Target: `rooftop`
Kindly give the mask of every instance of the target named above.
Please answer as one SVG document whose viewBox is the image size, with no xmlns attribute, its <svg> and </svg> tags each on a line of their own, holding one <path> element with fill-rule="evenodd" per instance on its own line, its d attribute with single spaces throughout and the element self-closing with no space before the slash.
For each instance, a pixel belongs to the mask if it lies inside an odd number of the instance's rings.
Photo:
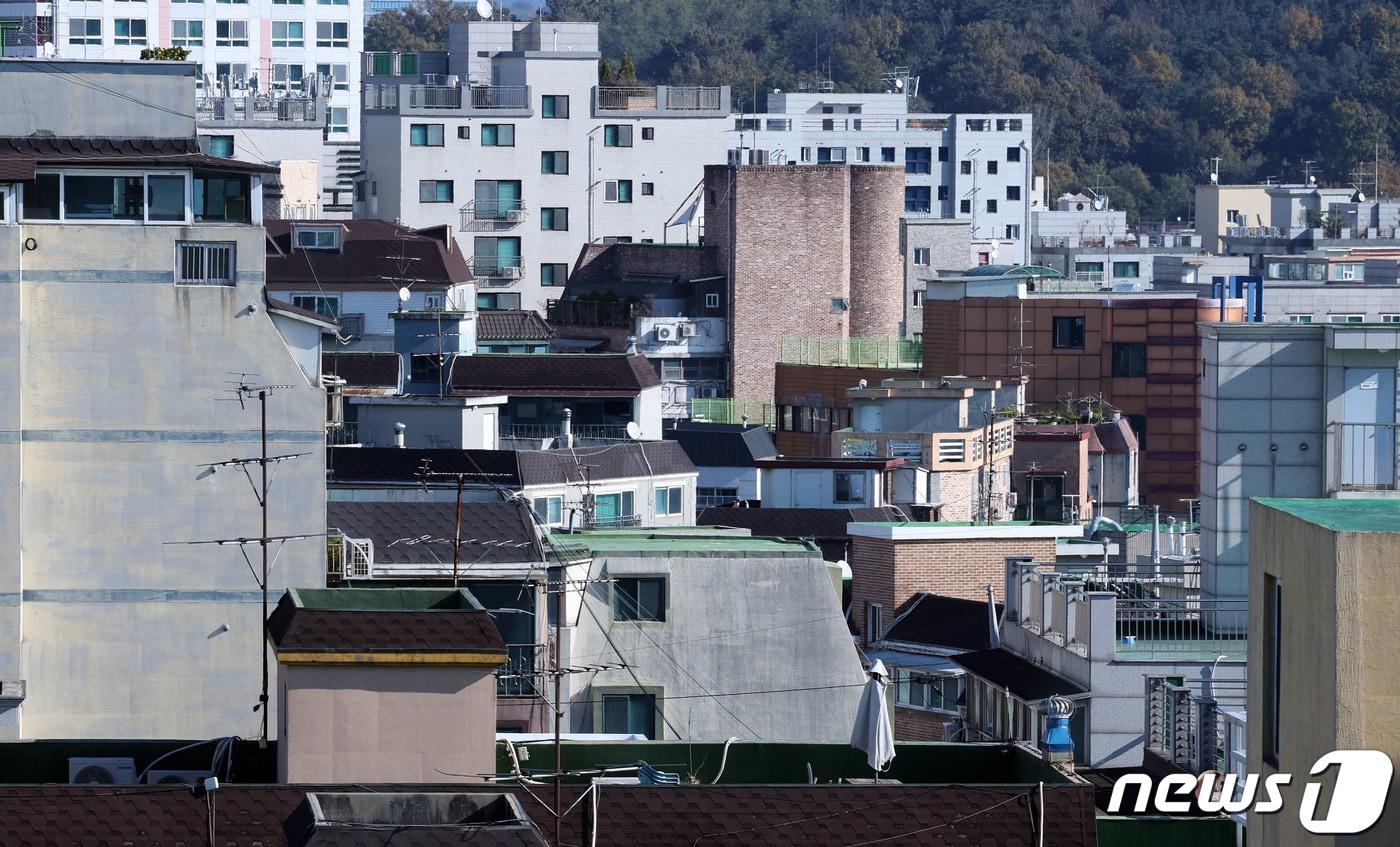
<svg viewBox="0 0 1400 847">
<path fill-rule="evenodd" d="M 746 528 L 756 535 L 785 538 L 842 539 L 847 537 L 847 525 L 853 522 L 876 521 L 897 516 L 894 507 L 867 508 L 739 508 L 723 506 L 706 508 L 697 518 L 697 523 L 703 525 Z"/>
<path fill-rule="evenodd" d="M 663 438 L 680 444 L 690 458 L 697 466 L 714 467 L 750 467 L 755 460 L 774 457 L 778 452 L 765 426 L 754 425 L 677 421 L 663 429 Z"/>
<path fill-rule="evenodd" d="M 1389 533 L 1400 532 L 1400 500 L 1390 499 L 1325 499 L 1255 498 L 1255 503 L 1287 513 L 1301 520 L 1340 532 L 1362 533 L 1385 532 Z"/>
<path fill-rule="evenodd" d="M 417 229 L 373 219 L 339 220 L 299 220 L 269 219 L 265 225 L 267 232 L 266 280 L 270 289 L 279 290 L 331 287 L 395 292 L 411 277 L 414 287 L 437 291 L 472 279 L 467 263 L 449 228 L 441 226 Z M 336 249 L 307 249 L 293 245 L 293 231 L 306 228 L 333 229 L 339 231 L 339 243 Z"/>
<path fill-rule="evenodd" d="M 945 596 L 920 591 L 897 609 L 894 619 L 884 633 L 882 640 L 971 651 L 990 649 L 990 618 L 987 602 Z M 1004 607 L 999 603 L 994 605 L 999 618 Z"/>
<path fill-rule="evenodd" d="M 373 542 L 375 565 L 423 565 L 451 563 L 456 514 L 455 502 L 419 501 L 352 502 L 331 501 L 327 503 L 327 525 L 351 538 L 370 538 Z M 491 564 L 541 561 L 541 553 L 528 506 L 522 500 L 490 502 L 465 502 L 461 510 L 461 561 L 470 564 Z"/>
<path fill-rule="evenodd" d="M 722 533 L 710 528 L 710 534 L 699 532 L 678 532 L 669 527 L 666 531 L 644 529 L 631 531 L 617 530 L 558 535 L 553 537 L 587 547 L 592 554 L 664 555 L 690 557 L 728 557 L 739 555 L 754 557 L 770 557 L 821 558 L 820 550 L 812 542 Z"/>
<path fill-rule="evenodd" d="M 469 593 L 463 590 L 418 588 L 369 589 L 288 589 L 268 619 L 268 635 L 281 657 L 287 654 L 335 654 L 459 653 L 465 651 L 505 654 L 505 645 L 489 613 Z"/>
<path fill-rule="evenodd" d="M 467 393 L 508 394 L 513 397 L 564 396 L 631 397 L 645 389 L 660 385 L 660 378 L 646 358 L 637 355 L 617 354 L 481 354 L 457 357 L 453 362 L 451 378 L 454 391 Z"/>
<path fill-rule="evenodd" d="M 519 341 L 523 340 L 548 341 L 554 334 L 549 325 L 535 312 L 526 310 L 482 310 L 477 313 L 477 342 Z"/>
<path fill-rule="evenodd" d="M 415 449 L 355 447 L 327 451 L 328 483 L 331 487 L 365 485 L 420 485 L 424 462 L 432 473 L 464 474 L 468 485 L 500 485 L 511 489 L 521 484 L 520 469 L 516 452 L 504 450 Z M 450 480 L 431 480 L 428 485 L 443 486 L 454 484 Z"/>
<path fill-rule="evenodd" d="M 343 352 L 327 351 L 322 354 L 322 372 L 346 380 L 346 389 L 397 389 L 399 382 L 400 355 L 392 352 Z"/>
<path fill-rule="evenodd" d="M 954 655 L 951 660 L 969 672 L 999 687 L 1006 688 L 1023 701 L 1030 703 L 1056 695 L 1072 697 L 1089 693 L 1087 689 L 1038 665 L 1033 663 L 1006 649 L 995 648 Z"/>
<path fill-rule="evenodd" d="M 34 179 L 36 167 L 61 165 L 126 166 L 194 167 L 213 170 L 258 174 L 276 172 L 274 167 L 226 158 L 209 156 L 201 152 L 196 138 L 73 138 L 50 136 L 0 137 L 0 182 L 25 181 Z"/>
</svg>

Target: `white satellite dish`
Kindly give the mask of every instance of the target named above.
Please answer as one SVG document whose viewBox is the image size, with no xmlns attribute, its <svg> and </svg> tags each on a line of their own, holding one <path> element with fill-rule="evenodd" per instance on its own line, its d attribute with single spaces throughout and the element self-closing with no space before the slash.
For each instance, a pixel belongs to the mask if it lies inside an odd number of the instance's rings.
<svg viewBox="0 0 1400 847">
<path fill-rule="evenodd" d="M 629 438 L 633 440 L 640 440 L 642 435 L 640 426 L 633 420 L 626 425 L 626 433 Z"/>
<path fill-rule="evenodd" d="M 1092 206 L 1095 211 L 1102 211 L 1105 206 L 1105 200 L 1101 197 L 1095 197 L 1092 203 Z"/>
<path fill-rule="evenodd" d="M 894 84 L 896 89 L 902 91 L 905 85 L 904 79 L 900 78 L 896 79 Z"/>
<path fill-rule="evenodd" d="M 42 46 L 42 54 L 44 58 L 53 58 L 56 53 L 55 45 L 51 42 L 46 41 Z"/>
<path fill-rule="evenodd" d="M 410 290 L 406 287 L 401 287 L 398 291 L 398 298 L 401 303 L 406 304 L 410 298 Z"/>
<path fill-rule="evenodd" d="M 477 0 L 476 9 L 478 15 L 484 19 L 490 19 L 493 14 L 493 8 L 489 0 Z"/>
</svg>

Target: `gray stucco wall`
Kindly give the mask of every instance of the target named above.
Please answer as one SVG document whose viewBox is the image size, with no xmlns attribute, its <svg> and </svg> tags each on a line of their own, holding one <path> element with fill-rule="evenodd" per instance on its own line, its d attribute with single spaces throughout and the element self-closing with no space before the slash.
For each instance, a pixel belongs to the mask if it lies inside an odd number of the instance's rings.
<svg viewBox="0 0 1400 847">
<path fill-rule="evenodd" d="M 43 131 L 59 137 L 156 138 L 190 138 L 195 135 L 193 87 L 197 64 L 190 62 L 92 62 L 61 60 L 13 60 L 0 61 L 0 134 L 17 138 Z M 115 90 L 128 95 L 134 102 L 123 102 L 119 108 L 111 92 Z"/>
<path fill-rule="evenodd" d="M 270 496 L 271 534 L 318 533 L 324 531 L 324 393 L 307 376 L 262 305 L 263 232 L 260 226 L 0 225 L 0 305 L 7 316 L 23 315 L 0 325 L 0 392 L 13 400 L 0 405 L 0 639 L 0 673 L 28 681 L 19 723 L 0 721 L 0 738 L 201 738 L 257 735 L 262 646 L 260 590 L 235 546 L 180 546 L 171 542 L 257 535 L 260 513 L 244 475 L 232 467 L 211 474 L 202 464 L 258 455 L 258 404 L 241 408 L 228 391 L 231 370 L 256 374 L 250 382 L 283 385 L 268 402 L 269 454 L 307 453 L 280 466 Z M 174 286 L 174 241 L 234 241 L 238 283 L 233 286 Z M 309 539 L 287 543 L 271 575 L 271 599 L 286 587 L 324 584 L 324 545 Z M 31 236 L 35 250 L 15 249 Z"/>
</svg>

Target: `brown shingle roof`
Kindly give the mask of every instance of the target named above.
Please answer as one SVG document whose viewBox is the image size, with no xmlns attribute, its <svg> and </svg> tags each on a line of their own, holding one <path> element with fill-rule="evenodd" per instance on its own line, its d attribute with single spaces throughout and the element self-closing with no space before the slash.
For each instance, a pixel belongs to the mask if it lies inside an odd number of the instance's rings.
<svg viewBox="0 0 1400 847">
<path fill-rule="evenodd" d="M 537 340 L 546 341 L 554 334 L 549 325 L 533 311 L 521 310 L 483 310 L 478 313 L 477 341 Z"/>
<path fill-rule="evenodd" d="M 0 137 L 0 181 L 33 180 L 35 166 L 44 165 L 81 164 L 94 165 L 163 165 L 169 167 L 187 166 L 246 173 L 275 173 L 277 168 L 226 158 L 209 156 L 200 152 L 196 138 L 149 139 L 75 138 L 47 136 Z"/>
<path fill-rule="evenodd" d="M 285 593 L 268 619 L 268 635 L 279 651 L 315 652 L 358 652 L 409 651 L 420 652 L 505 651 L 505 645 L 488 612 L 481 608 L 395 609 L 308 608 L 297 603 L 292 592 Z M 333 589 L 341 595 L 357 589 Z M 389 589 L 365 589 L 385 592 Z"/>
<path fill-rule="evenodd" d="M 347 388 L 397 388 L 399 381 L 400 356 L 394 353 L 372 352 L 328 352 L 323 354 L 323 372 L 346 380 Z"/>
<path fill-rule="evenodd" d="M 404 286 L 436 291 L 473 279 L 466 260 L 449 231 L 441 226 L 419 230 L 379 220 L 357 219 L 353 220 L 313 221 L 269 220 L 265 224 L 268 235 L 266 266 L 267 286 L 274 290 L 298 290 L 328 287 L 394 291 Z M 339 250 L 292 249 L 292 231 L 295 226 L 340 226 L 342 243 Z"/>
<path fill-rule="evenodd" d="M 452 384 L 455 391 L 466 393 L 503 393 L 515 396 L 596 396 L 613 397 L 636 396 L 642 389 L 659 385 L 661 380 L 645 357 L 608 354 L 478 354 L 455 358 L 452 370 Z"/>
</svg>

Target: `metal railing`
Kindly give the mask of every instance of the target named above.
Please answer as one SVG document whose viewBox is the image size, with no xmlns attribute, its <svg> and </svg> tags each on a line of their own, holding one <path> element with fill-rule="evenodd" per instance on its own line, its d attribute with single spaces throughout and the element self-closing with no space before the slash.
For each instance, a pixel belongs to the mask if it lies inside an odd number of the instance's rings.
<svg viewBox="0 0 1400 847">
<path fill-rule="evenodd" d="M 1037 278 L 1033 283 L 1034 290 L 1039 293 L 1071 293 L 1096 292 L 1103 288 L 1103 273 L 1085 273 L 1075 273 L 1069 278 Z"/>
<path fill-rule="evenodd" d="M 1244 660 L 1247 651 L 1248 599 L 1174 598 L 1129 598 L 1120 596 L 1116 602 L 1116 654 L 1120 657 L 1146 657 L 1191 655 L 1208 659 L 1218 656 Z"/>
<path fill-rule="evenodd" d="M 599 86 L 596 91 L 595 103 L 597 111 L 718 111 L 726 108 L 723 88 L 706 86 Z"/>
<path fill-rule="evenodd" d="M 542 696 L 543 680 L 539 670 L 548 663 L 549 649 L 548 645 L 530 644 L 508 644 L 506 662 L 497 672 L 497 697 L 525 697 Z"/>
<path fill-rule="evenodd" d="M 916 368 L 922 365 L 922 343 L 910 339 L 866 337 L 842 338 L 812 337 L 782 337 L 778 362 L 787 364 L 834 365 L 898 368 Z"/>
<path fill-rule="evenodd" d="M 562 424 L 512 424 L 502 424 L 499 429 L 499 435 L 504 438 L 534 439 L 563 438 Z M 626 425 L 574 425 L 570 428 L 575 439 L 591 439 L 624 440 L 628 438 Z"/>
<path fill-rule="evenodd" d="M 177 242 L 174 274 L 176 285 L 235 285 L 234 244 L 230 242 Z"/>
<path fill-rule="evenodd" d="M 254 94 L 239 96 L 201 96 L 196 98 L 196 115 L 199 120 L 208 122 L 221 121 L 251 121 L 320 123 L 324 118 L 325 100 L 307 96 L 288 95 Z"/>
<path fill-rule="evenodd" d="M 336 446 L 359 445 L 357 422 L 344 422 L 327 426 L 326 441 L 328 446 Z"/>
<path fill-rule="evenodd" d="M 738 424 L 746 421 L 750 424 L 761 425 L 771 430 L 777 427 L 777 415 L 775 407 L 771 404 L 760 401 L 729 398 L 692 398 L 689 402 L 691 420 L 703 422 Z"/>
<path fill-rule="evenodd" d="M 472 256 L 468 261 L 474 276 L 481 278 L 504 279 L 519 279 L 522 274 L 522 261 L 520 257 L 503 257 L 499 256 L 479 257 Z"/>
<path fill-rule="evenodd" d="M 1283 228 L 1268 226 L 1270 227 L 1227 227 L 1225 233 L 1226 238 L 1282 238 L 1287 236 L 1287 232 Z"/>
<path fill-rule="evenodd" d="M 1397 480 L 1400 476 L 1400 449 L 1400 429 L 1396 423 L 1333 422 L 1329 427 L 1332 440 L 1331 474 L 1329 492 L 1346 491 L 1366 491 L 1375 492 L 1400 490 Z"/>
<path fill-rule="evenodd" d="M 629 515 L 622 515 L 610 518 L 605 518 L 595 517 L 586 522 L 589 528 L 611 528 L 636 527 L 641 525 L 642 520 L 640 515 L 633 514 Z"/>
<path fill-rule="evenodd" d="M 471 200 L 460 209 L 462 229 L 468 229 L 472 223 L 493 223 L 518 224 L 525 219 L 526 208 L 522 200 Z"/>
</svg>

